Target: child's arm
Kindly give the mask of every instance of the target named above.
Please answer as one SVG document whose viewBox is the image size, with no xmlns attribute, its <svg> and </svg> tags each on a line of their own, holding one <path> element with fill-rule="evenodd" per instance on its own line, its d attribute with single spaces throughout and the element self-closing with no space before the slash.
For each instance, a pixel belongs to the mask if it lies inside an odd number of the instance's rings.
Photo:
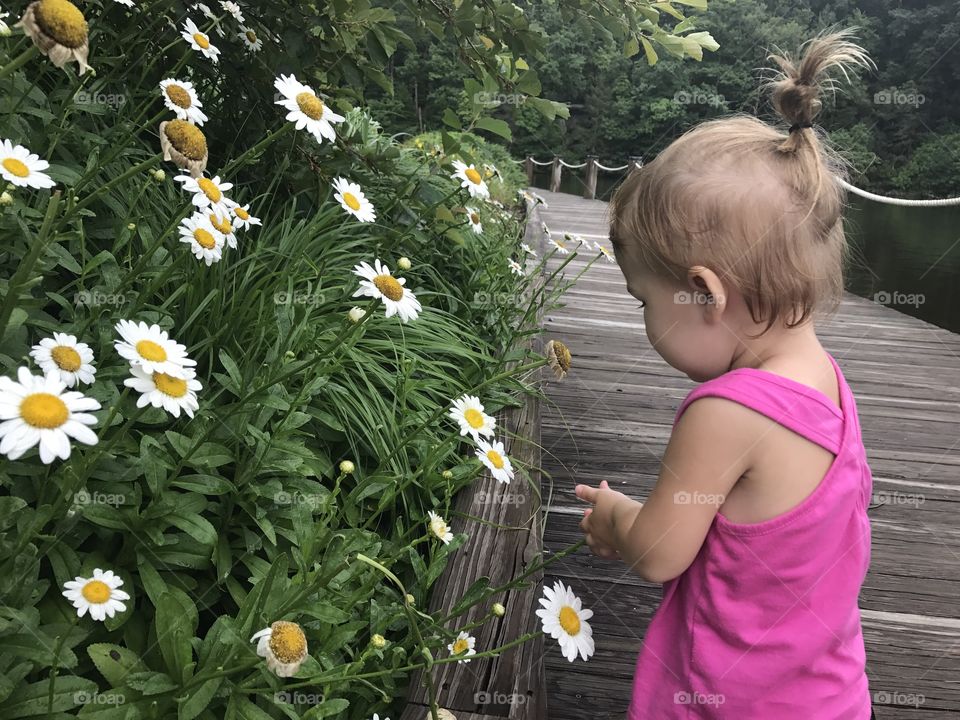
<svg viewBox="0 0 960 720">
<path fill-rule="evenodd" d="M 752 449 L 758 439 L 744 430 L 754 424 L 753 412 L 743 406 L 721 398 L 708 397 L 693 401 L 677 422 L 663 458 L 659 478 L 646 503 L 640 503 L 606 487 L 595 488 L 585 485 L 576 486 L 577 496 L 595 505 L 586 512 L 581 525 L 590 545 L 599 549 L 601 557 L 613 557 L 611 550 L 618 554 L 630 568 L 649 581 L 664 582 L 680 575 L 697 555 L 716 513 L 730 490 L 750 466 Z"/>
</svg>

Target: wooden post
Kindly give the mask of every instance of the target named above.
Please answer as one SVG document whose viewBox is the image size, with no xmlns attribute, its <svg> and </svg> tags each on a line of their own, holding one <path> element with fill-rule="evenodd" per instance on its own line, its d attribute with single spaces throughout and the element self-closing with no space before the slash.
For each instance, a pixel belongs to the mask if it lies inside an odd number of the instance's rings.
<svg viewBox="0 0 960 720">
<path fill-rule="evenodd" d="M 628 175 L 633 173 L 641 169 L 643 165 L 643 160 L 642 156 L 630 156 L 629 159 Z"/>
<path fill-rule="evenodd" d="M 598 157 L 594 155 L 588 155 L 586 159 L 585 182 L 585 187 L 583 197 L 587 199 L 596 199 L 598 171 L 597 164 Z"/>
<path fill-rule="evenodd" d="M 527 181 L 527 186 L 533 186 L 534 170 L 534 166 L 533 157 L 528 155 L 525 160 L 524 164 L 526 173 Z"/>
<path fill-rule="evenodd" d="M 555 157 L 552 166 L 552 175 L 549 189 L 552 192 L 559 192 L 560 190 L 562 168 L 559 157 Z"/>
</svg>

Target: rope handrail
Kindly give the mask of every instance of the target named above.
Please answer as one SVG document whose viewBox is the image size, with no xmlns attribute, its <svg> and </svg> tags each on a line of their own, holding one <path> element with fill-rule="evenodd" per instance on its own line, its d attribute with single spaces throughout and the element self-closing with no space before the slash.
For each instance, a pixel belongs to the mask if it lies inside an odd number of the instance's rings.
<svg viewBox="0 0 960 720">
<path fill-rule="evenodd" d="M 617 172 L 628 168 L 630 164 L 626 164 L 622 166 L 614 167 L 608 167 L 604 166 L 598 162 L 596 164 L 597 168 L 607 171 L 613 172 Z"/>
<path fill-rule="evenodd" d="M 560 164 L 565 167 L 572 169 L 578 169 L 586 166 L 588 162 L 584 162 L 579 164 L 571 164 L 567 163 L 563 160 L 558 158 Z"/>
</svg>

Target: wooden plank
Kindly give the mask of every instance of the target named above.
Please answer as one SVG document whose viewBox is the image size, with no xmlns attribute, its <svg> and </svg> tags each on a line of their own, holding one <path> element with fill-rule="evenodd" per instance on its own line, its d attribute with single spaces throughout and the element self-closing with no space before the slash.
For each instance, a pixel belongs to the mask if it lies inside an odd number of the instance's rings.
<svg viewBox="0 0 960 720">
<path fill-rule="evenodd" d="M 960 336 L 872 301 L 847 294 L 835 313 L 818 321 L 818 337 L 838 361 L 855 396 L 874 484 L 874 504 L 869 511 L 872 529 L 872 563 L 860 599 L 870 683 L 879 720 L 946 720 L 960 715 L 960 547 Z M 566 266 L 569 277 L 586 270 L 564 296 L 565 306 L 551 309 L 542 319 L 546 331 L 564 341 L 573 352 L 574 368 L 563 382 L 547 380 L 541 426 L 545 538 L 545 553 L 557 553 L 581 538 L 578 526 L 583 506 L 573 495 L 574 483 L 605 480 L 624 493 L 642 500 L 654 485 L 677 406 L 696 384 L 667 365 L 650 347 L 636 301 L 627 294 L 620 268 L 601 259 L 587 267 L 594 253 L 584 253 Z M 630 573 L 621 564 L 600 560 L 584 550 L 551 565 L 545 582 L 563 578 L 596 613 L 591 621 L 597 651 L 589 663 L 568 663 L 551 643 L 544 656 L 550 720 L 622 718 L 629 698 L 634 666 L 646 627 L 660 599 L 661 589 Z M 553 234 L 578 233 L 605 243 L 609 221 L 605 203 L 541 191 L 549 205 L 542 216 Z"/>
</svg>

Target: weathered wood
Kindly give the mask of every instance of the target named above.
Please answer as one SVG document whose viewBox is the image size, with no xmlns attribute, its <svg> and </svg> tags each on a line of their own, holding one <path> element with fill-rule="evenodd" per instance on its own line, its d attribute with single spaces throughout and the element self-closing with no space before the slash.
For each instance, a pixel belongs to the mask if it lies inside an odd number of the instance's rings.
<svg viewBox="0 0 960 720">
<path fill-rule="evenodd" d="M 585 180 L 585 187 L 583 197 L 586 199 L 594 199 L 596 196 L 598 173 L 598 169 L 597 165 L 598 157 L 594 155 L 588 155 L 586 159 Z"/>
<path fill-rule="evenodd" d="M 533 182 L 535 166 L 532 156 L 527 156 L 524 162 L 524 166 L 528 185 L 532 186 Z"/>
<path fill-rule="evenodd" d="M 455 554 L 431 591 L 430 612 L 446 615 L 475 581 L 482 577 L 489 577 L 490 587 L 503 586 L 523 573 L 542 558 L 542 523 L 540 487 L 540 408 L 537 396 L 528 396 L 519 408 L 507 408 L 497 414 L 497 433 L 516 471 L 511 484 L 500 484 L 487 472 L 458 494 L 450 521 L 455 531 L 468 532 L 471 541 Z M 542 637 L 504 651 L 499 657 L 474 659 L 469 662 L 436 665 L 432 676 L 439 706 L 451 710 L 459 720 L 546 720 Z M 535 615 L 542 582 L 542 572 L 530 574 L 527 587 L 506 591 L 447 624 L 452 631 L 485 617 L 494 601 L 502 603 L 507 611 L 501 619 L 493 618 L 470 632 L 475 636 L 477 652 L 498 647 L 539 629 L 540 621 Z M 419 673 L 412 678 L 408 704 L 400 720 L 425 720 L 430 700 Z M 542 233 L 541 219 L 533 203 L 525 239 L 533 247 Z M 524 345 L 542 351 L 538 340 L 531 336 Z M 539 383 L 539 370 L 526 379 L 535 385 Z M 532 322 L 540 322 L 539 313 Z"/>
<path fill-rule="evenodd" d="M 854 394 L 874 482 L 874 505 L 869 511 L 872 528 L 872 562 L 860 599 L 870 683 L 879 720 L 944 720 L 960 716 L 960 474 L 960 336 L 865 299 L 846 294 L 836 313 L 817 322 L 818 334 L 827 350 L 837 359 Z M 601 257 L 564 296 L 565 306 L 545 313 L 544 328 L 567 344 L 573 354 L 573 369 L 566 379 L 546 383 L 541 428 L 546 554 L 556 553 L 579 539 L 583 505 L 573 494 L 574 483 L 608 480 L 613 488 L 642 500 L 655 484 L 677 406 L 695 384 L 665 363 L 649 345 L 636 301 L 627 293 L 620 269 Z M 589 662 L 568 663 L 549 640 L 545 659 L 549 717 L 553 720 L 623 718 L 637 655 L 646 627 L 660 600 L 661 588 L 625 571 L 624 565 L 600 560 L 584 549 L 552 565 L 544 583 L 563 578 L 592 610 L 596 653 Z M 549 205 L 542 215 L 553 233 L 571 232 L 602 241 L 609 234 L 607 204 L 570 195 L 543 193 Z M 584 269 L 595 253 L 582 251 L 565 270 L 571 278 Z"/>
<path fill-rule="evenodd" d="M 550 191 L 556 193 L 560 191 L 562 168 L 559 157 L 555 157 L 552 163 L 551 172 Z"/>
</svg>

